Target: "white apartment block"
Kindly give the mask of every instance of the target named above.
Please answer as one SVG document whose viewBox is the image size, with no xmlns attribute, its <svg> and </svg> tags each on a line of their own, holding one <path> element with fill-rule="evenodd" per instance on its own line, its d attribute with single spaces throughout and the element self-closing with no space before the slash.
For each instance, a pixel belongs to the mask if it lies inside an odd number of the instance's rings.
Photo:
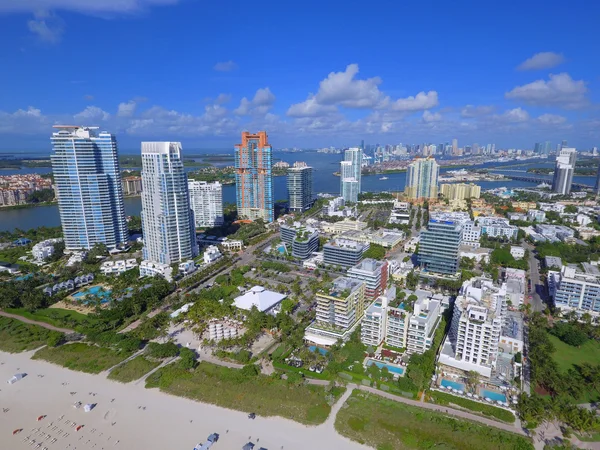
<svg viewBox="0 0 600 450">
<path fill-rule="evenodd" d="M 502 237 L 502 236 L 513 239 L 516 239 L 518 235 L 518 227 L 510 225 L 508 219 L 497 217 L 478 217 L 476 220 L 481 229 L 481 233 L 489 236 L 490 237 Z"/>
<path fill-rule="evenodd" d="M 190 200 L 190 206 L 194 213 L 195 226 L 199 228 L 214 227 L 223 225 L 224 221 L 222 195 L 222 186 L 220 182 L 209 183 L 202 181 L 188 181 L 188 185 Z"/>
<path fill-rule="evenodd" d="M 546 214 L 545 211 L 533 209 L 529 209 L 527 213 L 527 218 L 529 221 L 536 222 L 545 222 L 546 218 Z"/>
<path fill-rule="evenodd" d="M 434 338 L 435 333 L 440 321 L 442 310 L 441 301 L 431 298 L 423 298 L 415 302 L 413 312 L 410 316 L 407 337 L 406 349 L 408 353 L 423 353 L 430 348 Z"/>
<path fill-rule="evenodd" d="M 119 275 L 138 266 L 136 259 L 129 259 L 125 260 L 111 261 L 106 261 L 102 263 L 100 267 L 100 271 L 105 275 Z"/>
<path fill-rule="evenodd" d="M 511 255 L 516 259 L 522 259 L 525 255 L 525 250 L 523 247 L 517 246 L 511 246 L 510 251 Z"/>
<path fill-rule="evenodd" d="M 32 251 L 33 256 L 36 261 L 41 262 L 51 257 L 54 253 L 54 245 L 63 240 L 58 238 L 56 239 L 49 239 L 38 243 L 33 246 Z"/>
<path fill-rule="evenodd" d="M 463 233 L 462 244 L 467 245 L 472 248 L 477 248 L 480 246 L 481 228 L 482 227 L 476 226 L 474 222 L 469 220 L 469 221 L 464 222 L 463 227 Z"/>
<path fill-rule="evenodd" d="M 217 260 L 222 257 L 222 255 L 217 247 L 213 245 L 211 245 L 206 248 L 204 252 L 203 257 L 204 264 L 209 264 Z"/>
<path fill-rule="evenodd" d="M 147 260 L 143 260 L 140 264 L 139 268 L 141 277 L 150 276 L 160 276 L 164 277 L 168 282 L 173 280 L 172 268 L 170 264 L 158 263 L 153 261 Z"/>
<path fill-rule="evenodd" d="M 556 307 L 566 311 L 572 310 L 589 312 L 596 315 L 600 313 L 600 272 L 597 267 L 587 263 L 583 263 L 583 271 L 576 267 L 563 266 L 560 272 L 551 271 L 548 275 L 548 282 L 550 294 L 554 299 Z"/>
<path fill-rule="evenodd" d="M 225 240 L 220 244 L 224 247 L 223 248 L 229 251 L 241 251 L 243 248 L 243 241 L 241 240 Z"/>
<path fill-rule="evenodd" d="M 474 278 L 464 282 L 459 294 L 455 300 L 452 320 L 449 332 L 445 339 L 438 361 L 440 365 L 447 367 L 449 371 L 456 371 L 463 372 L 476 371 L 486 378 L 490 378 L 497 359 L 498 346 L 507 309 L 506 302 L 506 286 L 499 287 L 493 284 L 492 280 L 483 278 Z"/>
</svg>

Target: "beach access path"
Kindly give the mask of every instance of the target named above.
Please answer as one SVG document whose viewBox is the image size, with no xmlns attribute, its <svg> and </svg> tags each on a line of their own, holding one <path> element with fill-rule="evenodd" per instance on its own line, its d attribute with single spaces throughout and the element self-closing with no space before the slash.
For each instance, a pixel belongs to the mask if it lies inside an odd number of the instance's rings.
<svg viewBox="0 0 600 450">
<path fill-rule="evenodd" d="M 4 311 L 0 311 L 0 316 L 15 319 L 28 324 L 35 325 L 54 331 L 60 332 L 65 334 L 69 334 L 74 333 L 74 330 L 63 328 L 57 327 L 47 323 L 33 320 L 24 317 L 16 314 L 9 313 Z"/>
</svg>

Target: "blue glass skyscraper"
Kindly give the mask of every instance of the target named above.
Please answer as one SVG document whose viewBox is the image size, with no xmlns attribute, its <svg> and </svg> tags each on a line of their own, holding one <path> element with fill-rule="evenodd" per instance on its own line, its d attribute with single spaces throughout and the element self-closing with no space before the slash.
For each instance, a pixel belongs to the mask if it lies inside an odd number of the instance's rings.
<svg viewBox="0 0 600 450">
<path fill-rule="evenodd" d="M 117 142 L 115 136 L 106 132 L 98 132 L 96 127 L 62 126 L 54 126 L 58 131 L 52 134 L 53 153 L 51 159 L 66 250 L 91 249 L 94 245 L 101 243 L 112 249 L 128 241 L 128 230 L 125 215 L 120 169 L 118 159 Z"/>
</svg>

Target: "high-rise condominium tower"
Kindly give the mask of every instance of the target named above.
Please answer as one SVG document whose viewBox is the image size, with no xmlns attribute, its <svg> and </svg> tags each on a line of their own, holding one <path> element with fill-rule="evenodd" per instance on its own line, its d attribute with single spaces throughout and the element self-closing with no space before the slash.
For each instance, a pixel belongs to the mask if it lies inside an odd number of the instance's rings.
<svg viewBox="0 0 600 450">
<path fill-rule="evenodd" d="M 170 264 L 191 259 L 198 254 L 198 248 L 196 243 L 193 212 L 191 211 L 187 177 L 185 173 L 181 153 L 181 144 L 177 142 L 142 142 L 142 224 L 144 243 L 143 256 L 145 260 L 163 264 Z"/>
<path fill-rule="evenodd" d="M 243 131 L 241 144 L 235 145 L 236 194 L 238 217 L 255 220 L 260 218 L 267 222 L 272 222 L 274 218 L 272 171 L 272 148 L 268 142 L 268 136 L 264 130 L 255 134 Z"/>
<path fill-rule="evenodd" d="M 208 183 L 205 181 L 188 181 L 188 187 L 189 191 L 191 208 L 194 214 L 195 226 L 200 228 L 220 226 L 224 223 L 222 196 L 222 186 L 220 182 Z"/>
<path fill-rule="evenodd" d="M 121 178 L 117 149 L 117 142 L 115 136 L 106 132 L 97 133 L 97 128 L 73 126 L 54 126 L 58 130 L 52 134 L 53 153 L 51 159 L 66 250 L 89 249 L 96 244 L 105 244 L 110 250 L 128 241 L 128 230 L 125 216 Z"/>
<path fill-rule="evenodd" d="M 359 187 L 359 181 L 355 177 L 354 164 L 350 161 L 342 161 L 340 164 L 340 188 L 341 196 L 346 202 L 350 202 L 355 203 L 358 201 Z"/>
<path fill-rule="evenodd" d="M 438 185 L 439 167 L 434 158 L 418 158 L 409 165 L 406 182 L 405 195 L 411 199 L 418 199 L 437 198 L 438 192 Z"/>
<path fill-rule="evenodd" d="M 312 203 L 312 168 L 307 166 L 305 163 L 296 162 L 292 167 L 288 169 L 287 180 L 288 199 L 289 209 L 290 212 L 294 212 L 301 213 L 309 209 Z"/>
<path fill-rule="evenodd" d="M 345 156 L 343 160 L 352 162 L 352 175 L 358 183 L 358 193 L 362 192 L 361 191 L 361 173 L 363 158 L 363 150 L 360 148 L 350 148 L 345 151 Z"/>
<path fill-rule="evenodd" d="M 575 148 L 563 147 L 559 152 L 556 158 L 556 162 L 552 187 L 553 192 L 563 195 L 567 195 L 571 193 L 571 188 L 576 162 L 577 154 Z"/>
</svg>

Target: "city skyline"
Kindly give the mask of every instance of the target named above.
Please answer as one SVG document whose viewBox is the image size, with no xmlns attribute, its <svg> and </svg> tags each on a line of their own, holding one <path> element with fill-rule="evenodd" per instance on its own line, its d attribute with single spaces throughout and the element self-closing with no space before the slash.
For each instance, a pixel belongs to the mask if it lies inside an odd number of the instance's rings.
<svg viewBox="0 0 600 450">
<path fill-rule="evenodd" d="M 122 148 L 133 148 L 143 140 L 166 139 L 184 142 L 186 148 L 226 148 L 242 130 L 267 129 L 279 147 L 353 146 L 361 142 L 437 142 L 456 139 L 460 142 L 494 142 L 502 148 L 531 148 L 535 142 L 568 140 L 573 147 L 584 149 L 600 144 L 599 83 L 600 62 L 591 57 L 596 4 L 566 6 L 558 3 L 541 11 L 533 4 L 521 5 L 518 13 L 508 5 L 501 5 L 492 13 L 483 5 L 463 5 L 432 15 L 424 4 L 388 4 L 371 13 L 355 2 L 345 3 L 343 14 L 312 16 L 310 3 L 300 6 L 264 2 L 261 9 L 278 39 L 267 39 L 259 34 L 245 38 L 254 51 L 241 50 L 218 22 L 196 30 L 194 19 L 198 14 L 222 17 L 230 23 L 245 19 L 244 8 L 179 0 L 124 2 L 98 1 L 88 5 L 70 1 L 47 0 L 45 12 L 33 7 L 32 2 L 0 2 L 0 23 L 7 37 L 0 45 L 7 65 L 13 69 L 0 74 L 0 80 L 6 89 L 0 107 L 2 149 L 42 149 L 50 126 L 57 123 L 92 124 L 119 134 Z M 77 58 L 68 58 L 49 73 L 46 69 L 68 49 L 71 55 L 108 54 L 120 73 L 115 77 L 113 65 L 97 64 L 92 72 Z M 537 32 L 498 37 L 484 30 L 507 27 Z M 428 16 L 428 33 L 422 33 L 420 22 L 406 19 L 399 33 L 396 18 Z M 156 36 L 155 29 L 164 20 L 179 24 L 169 35 Z M 378 29 L 377 33 L 346 34 L 347 23 L 358 23 L 365 29 Z M 473 30 L 473 23 L 485 23 L 485 28 L 474 32 L 447 33 L 449 23 L 457 30 Z M 307 38 L 300 32 L 309 18 L 316 32 Z M 165 65 L 148 73 L 147 66 L 159 58 Z M 89 39 L 89 33 L 101 33 L 106 37 L 101 40 Z M 204 54 L 202 59 L 189 58 L 189 54 Z M 436 66 L 441 70 L 413 70 Z M 556 33 L 555 29 L 568 29 L 569 33 Z"/>
</svg>

